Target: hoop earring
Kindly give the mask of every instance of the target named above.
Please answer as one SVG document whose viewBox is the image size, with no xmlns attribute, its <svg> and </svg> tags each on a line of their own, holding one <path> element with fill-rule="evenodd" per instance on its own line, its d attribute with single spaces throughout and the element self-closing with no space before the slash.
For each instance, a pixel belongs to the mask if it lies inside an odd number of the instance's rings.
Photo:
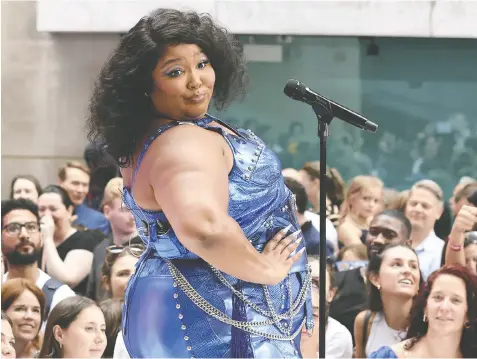
<svg viewBox="0 0 477 359">
<path fill-rule="evenodd" d="M 423 317 L 423 322 L 427 322 L 428 320 L 428 318 L 426 314 L 424 314 Z"/>
<path fill-rule="evenodd" d="M 466 321 L 468 322 L 465 322 L 464 327 L 466 329 L 470 329 L 472 327 L 472 323 L 470 321 Z"/>
</svg>

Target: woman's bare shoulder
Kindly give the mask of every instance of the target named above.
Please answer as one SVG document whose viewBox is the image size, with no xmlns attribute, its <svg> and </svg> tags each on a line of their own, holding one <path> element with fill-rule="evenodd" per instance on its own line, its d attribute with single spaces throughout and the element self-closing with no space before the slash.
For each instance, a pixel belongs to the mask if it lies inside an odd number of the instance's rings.
<svg viewBox="0 0 477 359">
<path fill-rule="evenodd" d="M 394 352 L 398 358 L 405 358 L 409 357 L 409 352 L 410 351 L 406 350 L 406 346 L 410 341 L 410 339 L 408 339 L 401 342 L 390 346 L 390 347 Z"/>
</svg>

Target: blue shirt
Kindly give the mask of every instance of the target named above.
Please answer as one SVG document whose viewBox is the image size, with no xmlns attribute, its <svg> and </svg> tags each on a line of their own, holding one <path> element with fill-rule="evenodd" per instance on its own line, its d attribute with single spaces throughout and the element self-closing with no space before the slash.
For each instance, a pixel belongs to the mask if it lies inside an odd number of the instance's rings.
<svg viewBox="0 0 477 359">
<path fill-rule="evenodd" d="M 76 207 L 74 213 L 77 217 L 77 220 L 73 223 L 85 226 L 87 229 L 94 230 L 94 229 L 99 230 L 105 234 L 109 234 L 111 231 L 109 222 L 104 215 L 100 212 L 90 208 L 83 204 Z"/>
<path fill-rule="evenodd" d="M 397 359 L 398 357 L 394 351 L 388 346 L 384 346 L 382 347 L 376 351 L 370 354 L 369 358 L 375 359 L 373 358 L 380 359 Z"/>
</svg>

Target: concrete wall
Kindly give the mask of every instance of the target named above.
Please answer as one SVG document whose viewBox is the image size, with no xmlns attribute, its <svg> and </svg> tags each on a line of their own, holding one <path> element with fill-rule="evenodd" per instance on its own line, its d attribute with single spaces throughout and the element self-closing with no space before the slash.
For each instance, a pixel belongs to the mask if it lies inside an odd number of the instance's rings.
<svg viewBox="0 0 477 359">
<path fill-rule="evenodd" d="M 474 22 L 477 17 L 477 2 L 470 0 L 437 1 L 433 0 L 352 0 L 177 0 L 39 0 L 38 27 L 40 31 L 65 32 L 117 32 L 126 31 L 136 23 L 140 17 L 159 6 L 193 10 L 210 13 L 218 21 L 237 34 L 286 34 L 309 35 L 355 36 L 389 36 L 455 38 L 477 38 L 477 27 Z"/>
<path fill-rule="evenodd" d="M 57 168 L 68 160 L 81 157 L 86 140 L 84 128 L 85 117 L 92 84 L 104 61 L 119 39 L 117 34 L 52 34 L 36 32 L 36 1 L 1 1 L 1 8 L 1 113 L 2 129 L 1 161 L 2 198 L 7 198 L 11 177 L 21 173 L 37 175 L 43 185 L 55 181 Z"/>
</svg>

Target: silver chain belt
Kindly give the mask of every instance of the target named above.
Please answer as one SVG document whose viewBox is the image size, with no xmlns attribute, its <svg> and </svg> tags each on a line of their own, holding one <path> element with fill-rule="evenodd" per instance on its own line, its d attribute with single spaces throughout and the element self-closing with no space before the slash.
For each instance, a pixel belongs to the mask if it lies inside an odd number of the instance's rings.
<svg viewBox="0 0 477 359">
<path fill-rule="evenodd" d="M 292 320 L 306 301 L 306 290 L 311 287 L 311 273 L 309 269 L 308 271 L 301 290 L 295 302 L 287 313 L 278 315 L 275 311 L 272 305 L 267 286 L 263 285 L 266 300 L 270 311 L 264 311 L 245 297 L 241 292 L 236 290 L 217 269 L 211 266 L 213 273 L 217 275 L 220 281 L 226 286 L 241 300 L 255 310 L 266 317 L 271 318 L 264 321 L 238 321 L 231 318 L 209 303 L 197 292 L 179 270 L 169 260 L 165 260 L 168 266 L 172 277 L 174 281 L 177 285 L 192 302 L 203 311 L 214 318 L 224 323 L 249 333 L 261 336 L 272 340 L 289 341 L 294 339 L 301 331 L 301 329 L 307 319 L 305 317 L 297 330 L 291 335 L 291 322 L 288 329 L 284 328 L 280 322 L 280 319 Z M 273 325 L 274 324 L 284 335 L 267 333 L 253 328 L 258 327 Z M 291 282 L 288 283 L 289 298 L 291 298 Z"/>
</svg>

